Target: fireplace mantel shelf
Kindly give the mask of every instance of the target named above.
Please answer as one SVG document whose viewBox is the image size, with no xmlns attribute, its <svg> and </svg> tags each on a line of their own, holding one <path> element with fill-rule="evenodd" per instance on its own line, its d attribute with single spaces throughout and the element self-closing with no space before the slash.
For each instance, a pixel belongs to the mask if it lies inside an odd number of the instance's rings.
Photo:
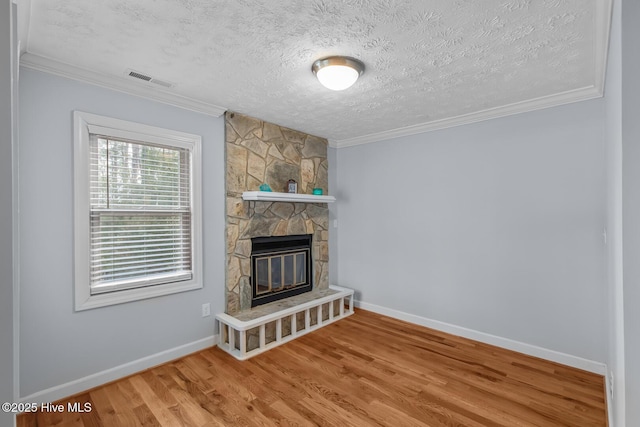
<svg viewBox="0 0 640 427">
<path fill-rule="evenodd" d="M 305 194 L 272 192 L 264 191 L 248 191 L 243 193 L 242 198 L 246 201 L 287 202 L 310 203 L 332 203 L 336 200 L 334 196 Z"/>
</svg>

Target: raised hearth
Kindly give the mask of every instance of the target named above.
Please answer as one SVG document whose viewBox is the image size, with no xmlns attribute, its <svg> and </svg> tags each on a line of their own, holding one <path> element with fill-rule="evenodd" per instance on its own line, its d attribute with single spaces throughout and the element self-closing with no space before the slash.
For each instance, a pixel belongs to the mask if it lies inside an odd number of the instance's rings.
<svg viewBox="0 0 640 427">
<path fill-rule="evenodd" d="M 331 286 L 327 289 L 317 290 L 264 305 L 238 314 L 234 316 L 224 313 L 216 315 L 219 326 L 219 347 L 240 360 L 244 360 L 346 317 L 354 313 L 354 290 L 335 286 Z"/>
</svg>

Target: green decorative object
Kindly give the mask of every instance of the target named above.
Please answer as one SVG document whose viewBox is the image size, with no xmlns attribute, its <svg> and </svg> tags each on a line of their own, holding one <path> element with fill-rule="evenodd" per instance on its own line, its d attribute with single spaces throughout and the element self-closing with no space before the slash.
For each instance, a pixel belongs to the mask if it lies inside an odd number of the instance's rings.
<svg viewBox="0 0 640 427">
<path fill-rule="evenodd" d="M 323 189 L 321 188 L 313 188 L 312 193 L 314 195 L 323 195 Z"/>
<path fill-rule="evenodd" d="M 266 183 L 264 183 L 259 186 L 260 191 L 270 192 L 272 191 L 271 187 Z"/>
</svg>

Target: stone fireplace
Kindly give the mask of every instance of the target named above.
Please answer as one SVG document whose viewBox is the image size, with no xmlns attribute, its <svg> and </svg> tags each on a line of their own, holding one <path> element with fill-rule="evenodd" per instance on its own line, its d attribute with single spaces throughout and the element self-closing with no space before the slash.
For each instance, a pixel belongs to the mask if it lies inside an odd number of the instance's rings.
<svg viewBox="0 0 640 427">
<path fill-rule="evenodd" d="M 318 203 L 245 201 L 241 198 L 244 191 L 258 191 L 261 184 L 266 183 L 276 192 L 286 192 L 288 180 L 293 179 L 298 183 L 298 193 L 311 194 L 314 188 L 321 188 L 328 195 L 327 140 L 232 112 L 227 112 L 225 116 L 226 158 L 226 256 L 227 260 L 226 283 L 226 313 L 232 315 L 269 301 L 254 299 L 264 293 L 275 294 L 301 286 L 300 268 L 306 263 L 308 279 L 306 290 L 328 290 L 328 205 Z M 297 240 L 302 236 L 309 236 L 308 258 L 301 262 L 301 257 L 305 252 L 296 247 L 281 255 L 273 254 L 262 256 L 253 254 L 255 246 L 259 247 L 270 238 L 285 241 L 290 237 Z M 294 267 L 289 273 L 284 267 L 285 263 Z"/>
</svg>

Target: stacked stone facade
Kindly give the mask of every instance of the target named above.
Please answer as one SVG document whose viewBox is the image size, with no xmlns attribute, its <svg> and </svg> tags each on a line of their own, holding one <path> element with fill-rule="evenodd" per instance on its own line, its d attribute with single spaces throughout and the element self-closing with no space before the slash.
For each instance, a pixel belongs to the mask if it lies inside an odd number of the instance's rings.
<svg viewBox="0 0 640 427">
<path fill-rule="evenodd" d="M 298 184 L 298 193 L 312 194 L 313 188 L 321 188 L 328 195 L 327 140 L 236 113 L 227 111 L 225 118 L 226 150 L 226 248 L 227 260 L 226 283 L 226 313 L 233 314 L 251 308 L 250 256 L 251 252 L 251 238 L 255 237 L 309 234 L 313 236 L 312 251 L 314 278 L 314 289 L 328 289 L 328 209 L 326 204 L 277 202 L 252 202 L 242 200 L 242 193 L 246 191 L 258 191 L 261 184 L 266 183 L 276 192 L 286 192 L 288 179 L 294 179 Z"/>
</svg>

